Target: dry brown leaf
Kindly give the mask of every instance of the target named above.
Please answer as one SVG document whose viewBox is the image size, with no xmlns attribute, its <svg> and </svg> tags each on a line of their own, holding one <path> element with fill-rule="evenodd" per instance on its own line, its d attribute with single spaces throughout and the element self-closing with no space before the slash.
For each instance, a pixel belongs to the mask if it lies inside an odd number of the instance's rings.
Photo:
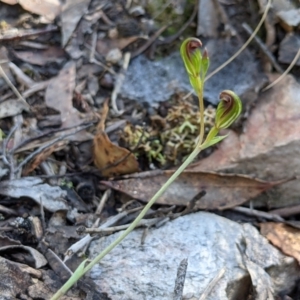
<svg viewBox="0 0 300 300">
<path fill-rule="evenodd" d="M 66 0 L 63 5 L 62 8 L 61 18 L 62 28 L 62 46 L 65 47 L 79 22 L 83 15 L 87 12 L 90 1 L 91 0 Z"/>
<path fill-rule="evenodd" d="M 45 101 L 47 106 L 52 108 L 60 112 L 62 124 L 61 128 L 74 127 L 81 124 L 85 121 L 81 116 L 79 111 L 73 107 L 73 93 L 75 88 L 76 74 L 76 66 L 74 61 L 69 61 L 63 68 L 55 78 L 51 79 L 47 87 L 45 95 Z M 75 134 L 71 138 L 72 140 L 81 141 L 87 140 L 93 137 L 86 131 L 82 131 Z"/>
<path fill-rule="evenodd" d="M 284 253 L 288 255 L 294 257 L 300 264 L 300 230 L 296 228 L 283 223 L 268 222 L 268 223 L 260 223 L 261 234 L 267 238 L 272 244 L 280 249 Z"/>
<path fill-rule="evenodd" d="M 103 176 L 108 177 L 119 175 L 128 174 L 133 173 L 138 171 L 139 169 L 138 163 L 134 155 L 128 150 L 124 148 L 118 146 L 112 143 L 105 132 L 105 122 L 108 111 L 108 103 L 107 100 L 104 104 L 101 120 L 98 126 L 98 131 L 94 138 L 93 152 L 94 158 L 94 163 L 101 171 Z"/>
<path fill-rule="evenodd" d="M 40 15 L 44 17 L 49 22 L 54 20 L 56 16 L 58 16 L 61 10 L 61 5 L 59 0 L 45 0 L 41 1 L 33 0 L 19 0 L 18 3 L 26 10 L 32 13 Z"/>
<path fill-rule="evenodd" d="M 203 190 L 207 194 L 197 202 L 196 207 L 200 209 L 206 209 L 210 210 L 217 209 L 221 210 L 230 208 L 244 203 L 252 198 L 276 185 L 283 183 L 283 181 L 277 182 L 268 182 L 242 175 L 221 174 L 205 172 L 198 172 L 184 171 L 157 201 L 158 204 L 173 205 L 185 205 Z M 148 202 L 151 198 L 161 187 L 173 173 L 173 171 L 150 171 L 131 176 L 130 178 L 116 181 L 103 181 L 101 182 L 112 188 L 127 194 L 131 197 L 139 199 L 143 201 Z"/>
<path fill-rule="evenodd" d="M 45 50 L 41 50 L 31 51 L 33 50 L 25 51 L 14 51 L 14 54 L 20 59 L 26 62 L 37 65 L 42 66 L 46 64 L 51 62 L 55 62 L 60 63 L 66 56 L 65 51 L 59 47 L 53 46 L 51 46 Z"/>
<path fill-rule="evenodd" d="M 27 105 L 23 101 L 19 101 L 15 99 L 10 99 L 0 103 L 0 119 L 2 119 L 8 117 L 14 116 L 19 114 L 23 111 L 28 111 L 30 110 Z"/>
<path fill-rule="evenodd" d="M 42 152 L 36 156 L 34 158 L 24 170 L 23 170 L 22 174 L 23 176 L 27 176 L 28 174 L 34 170 L 44 161 L 50 156 L 53 152 L 58 151 L 64 148 L 64 146 L 69 142 L 67 141 L 61 141 L 57 143 L 46 149 Z"/>
<path fill-rule="evenodd" d="M 1 0 L 1 2 L 11 5 L 13 5 L 18 4 L 18 0 Z"/>
</svg>

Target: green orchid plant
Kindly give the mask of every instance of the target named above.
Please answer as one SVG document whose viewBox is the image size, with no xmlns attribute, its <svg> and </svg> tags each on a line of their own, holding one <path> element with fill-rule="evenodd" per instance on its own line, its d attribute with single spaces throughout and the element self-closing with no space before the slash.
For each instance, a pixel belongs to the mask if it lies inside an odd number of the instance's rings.
<svg viewBox="0 0 300 300">
<path fill-rule="evenodd" d="M 130 226 L 113 242 L 91 261 L 86 260 L 81 263 L 74 273 L 64 285 L 56 293 L 50 300 L 57 300 L 62 296 L 86 273 L 125 238 L 137 225 L 145 215 L 146 213 L 155 202 L 166 190 L 172 183 L 197 156 L 202 150 L 211 146 L 223 140 L 226 136 L 218 136 L 219 131 L 229 127 L 240 115 L 242 108 L 242 103 L 238 96 L 232 91 L 227 90 L 220 92 L 220 100 L 216 112 L 215 123 L 207 135 L 204 141 L 204 109 L 203 96 L 204 82 L 210 63 L 207 50 L 205 49 L 202 54 L 200 50 L 202 43 L 198 38 L 188 38 L 182 43 L 180 51 L 192 87 L 199 98 L 200 119 L 200 132 L 196 148 L 160 189 L 150 200 Z"/>
</svg>

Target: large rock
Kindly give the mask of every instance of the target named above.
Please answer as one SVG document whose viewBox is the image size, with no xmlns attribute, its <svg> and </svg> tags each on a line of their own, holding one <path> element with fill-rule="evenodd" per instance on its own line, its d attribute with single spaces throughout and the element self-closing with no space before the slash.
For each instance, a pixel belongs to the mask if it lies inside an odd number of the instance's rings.
<svg viewBox="0 0 300 300">
<path fill-rule="evenodd" d="M 242 225 L 213 214 L 202 212 L 198 212 L 171 221 L 160 228 L 150 229 L 143 245 L 141 245 L 142 229 L 134 231 L 96 266 L 91 271 L 90 276 L 95 280 L 100 292 L 106 293 L 112 300 L 133 300 L 172 299 L 178 265 L 184 257 L 188 259 L 188 265 L 183 293 L 184 299 L 198 299 L 210 282 L 222 268 L 226 267 L 226 272 L 206 300 L 246 299 L 251 292 L 252 285 L 250 277 L 255 283 L 256 289 L 262 288 L 276 294 L 283 290 L 287 291 L 293 287 L 295 281 L 299 276 L 299 267 L 295 260 L 282 254 L 275 248 L 252 226 L 248 224 Z M 108 237 L 104 237 L 92 243 L 89 250 L 92 258 L 121 234 L 117 233 Z"/>
<path fill-rule="evenodd" d="M 125 81 L 122 87 L 121 93 L 122 97 L 141 102 L 147 102 L 152 105 L 157 102 L 169 100 L 176 92 L 184 92 L 188 93 L 191 89 L 190 83 L 181 58 L 178 51 L 172 55 L 157 61 L 150 61 L 144 56 L 139 56 L 132 61 L 126 73 Z M 259 65 L 248 50 L 244 50 L 236 59 L 208 80 L 205 85 L 204 97 L 206 101 L 216 105 L 219 101 L 219 94 L 222 90 L 229 89 L 233 90 L 243 98 L 244 103 L 255 100 L 257 91 L 261 85 L 263 85 L 266 79 L 260 71 Z M 232 56 L 241 46 L 236 40 L 211 39 L 208 43 L 203 44 L 208 49 L 208 53 L 210 58 L 210 66 L 208 74 L 213 71 Z"/>
</svg>

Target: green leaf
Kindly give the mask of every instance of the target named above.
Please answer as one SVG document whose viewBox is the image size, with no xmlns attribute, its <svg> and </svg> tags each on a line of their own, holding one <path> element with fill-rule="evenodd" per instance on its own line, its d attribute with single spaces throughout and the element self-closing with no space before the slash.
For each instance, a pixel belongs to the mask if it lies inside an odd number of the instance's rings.
<svg viewBox="0 0 300 300">
<path fill-rule="evenodd" d="M 222 129 L 227 128 L 238 118 L 242 110 L 242 104 L 240 99 L 234 92 L 229 90 L 226 90 L 220 93 L 220 101 L 217 108 L 216 113 L 215 122 L 215 126 L 218 130 Z"/>
<path fill-rule="evenodd" d="M 210 140 L 204 142 L 201 146 L 201 150 L 203 150 L 207 148 L 216 144 L 226 138 L 229 135 L 224 135 L 226 136 L 217 136 L 213 138 Z"/>
</svg>

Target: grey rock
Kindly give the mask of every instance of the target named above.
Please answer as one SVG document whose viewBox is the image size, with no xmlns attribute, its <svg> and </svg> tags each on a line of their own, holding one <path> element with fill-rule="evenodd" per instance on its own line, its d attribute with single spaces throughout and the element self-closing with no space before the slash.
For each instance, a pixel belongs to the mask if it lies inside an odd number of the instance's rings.
<svg viewBox="0 0 300 300">
<path fill-rule="evenodd" d="M 293 9 L 291 10 L 285 11 L 281 11 L 277 13 L 277 15 L 284 24 L 289 27 L 295 27 L 299 26 L 300 22 L 300 9 Z"/>
<path fill-rule="evenodd" d="M 144 55 L 139 56 L 132 61 L 127 71 L 125 80 L 120 93 L 124 98 L 152 104 L 170 99 L 171 96 L 177 92 L 187 92 L 191 91 L 191 86 L 181 58 L 178 50 L 169 56 L 157 61 L 150 61 Z M 249 51 L 245 50 L 231 63 L 207 81 L 205 85 L 204 96 L 205 100 L 213 104 L 217 104 L 219 100 L 218 98 L 221 91 L 227 89 L 233 90 L 245 100 L 253 100 L 253 94 L 266 82 L 266 78 L 259 70 L 258 65 Z M 208 74 L 218 67 L 233 55 L 241 46 L 241 45 L 233 40 L 212 39 L 206 44 L 203 45 L 207 47 L 211 63 Z"/>
<path fill-rule="evenodd" d="M 252 226 L 248 224 L 241 225 L 219 216 L 204 212 L 199 212 L 175 219 L 159 228 L 150 229 L 142 246 L 141 244 L 142 230 L 135 230 L 97 265 L 90 272 L 90 276 L 96 283 L 100 292 L 107 293 L 108 297 L 115 300 L 132 300 L 173 299 L 173 292 L 178 266 L 184 257 L 188 259 L 188 265 L 183 293 L 183 299 L 198 299 L 207 286 L 220 270 L 225 267 L 226 272 L 206 299 L 210 300 L 229 299 L 246 299 L 251 290 L 251 277 L 254 287 L 259 291 L 276 294 L 283 290 L 287 291 L 292 288 L 299 275 L 299 266 L 295 260 L 282 254 L 275 248 Z M 94 257 L 122 233 L 116 233 L 108 237 L 104 237 L 93 242 L 90 247 L 90 256 Z"/>
<path fill-rule="evenodd" d="M 298 34 L 290 33 L 286 35 L 286 36 L 281 42 L 279 48 L 279 62 L 286 64 L 290 64 L 294 59 L 300 47 L 300 35 Z M 296 61 L 295 65 L 300 66 L 300 58 Z"/>
</svg>

